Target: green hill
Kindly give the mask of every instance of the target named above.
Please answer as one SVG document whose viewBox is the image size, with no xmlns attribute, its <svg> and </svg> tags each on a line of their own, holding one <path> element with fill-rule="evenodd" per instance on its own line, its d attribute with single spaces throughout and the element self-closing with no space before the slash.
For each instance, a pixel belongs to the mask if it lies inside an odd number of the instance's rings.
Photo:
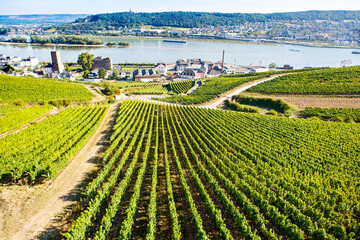
<svg viewBox="0 0 360 240">
<path fill-rule="evenodd" d="M 144 13 L 123 12 L 92 15 L 85 18 L 79 18 L 73 23 L 62 25 L 57 27 L 58 30 L 83 30 L 96 29 L 101 30 L 104 28 L 115 28 L 125 27 L 129 28 L 138 27 L 145 25 L 150 25 L 159 27 L 162 26 L 181 27 L 188 28 L 208 26 L 213 26 L 236 25 L 248 22 L 260 22 L 278 20 L 329 20 L 333 21 L 352 20 L 360 19 L 360 11 L 308 11 L 304 12 L 298 12 L 276 13 L 267 14 L 251 13 L 219 13 L 197 12 L 166 12 Z"/>
</svg>

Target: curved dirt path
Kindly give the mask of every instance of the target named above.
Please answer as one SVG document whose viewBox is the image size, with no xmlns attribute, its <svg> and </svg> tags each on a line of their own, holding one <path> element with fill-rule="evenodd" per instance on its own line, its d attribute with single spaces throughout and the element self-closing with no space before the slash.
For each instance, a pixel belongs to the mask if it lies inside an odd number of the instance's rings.
<svg viewBox="0 0 360 240">
<path fill-rule="evenodd" d="M 91 92 L 96 95 L 91 101 L 93 103 L 102 101 L 106 100 L 106 97 L 98 92 L 99 91 L 101 90 L 96 86 L 92 85 L 83 84 L 84 87 L 86 88 Z"/>
<path fill-rule="evenodd" d="M 201 107 L 206 108 L 213 109 L 217 109 L 217 106 L 221 104 L 226 100 L 231 100 L 231 97 L 245 91 L 250 88 L 259 84 L 264 83 L 264 82 L 273 80 L 273 79 L 283 75 L 289 74 L 290 73 L 286 73 L 284 74 L 278 74 L 271 77 L 261 79 L 253 81 L 243 84 L 236 88 L 229 91 L 229 92 L 222 94 L 224 95 L 214 102 L 206 103 L 202 104 Z"/>
<path fill-rule="evenodd" d="M 37 239 L 41 234 L 41 238 L 52 239 L 52 236 L 45 236 L 50 233 L 54 225 L 56 226 L 58 220 L 57 216 L 62 213 L 79 199 L 79 187 L 86 175 L 92 171 L 96 165 L 95 160 L 103 150 L 108 135 L 111 131 L 112 125 L 112 121 L 116 115 L 118 105 L 111 105 L 109 110 L 103 121 L 95 133 L 80 151 L 62 171 L 56 178 L 43 184 L 34 187 L 22 186 L 6 186 L 0 188 L 0 239 L 12 239 L 16 240 L 27 239 Z"/>
</svg>

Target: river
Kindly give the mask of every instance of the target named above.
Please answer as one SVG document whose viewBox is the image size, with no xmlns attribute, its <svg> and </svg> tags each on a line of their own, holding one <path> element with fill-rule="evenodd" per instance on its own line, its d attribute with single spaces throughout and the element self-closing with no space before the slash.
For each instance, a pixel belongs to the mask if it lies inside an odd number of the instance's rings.
<svg viewBox="0 0 360 240">
<path fill-rule="evenodd" d="M 356 49 L 309 47 L 280 44 L 270 44 L 224 41 L 200 40 L 187 40 L 187 43 L 173 43 L 163 42 L 162 39 L 129 38 L 119 37 L 93 37 L 107 42 L 111 41 L 115 42 L 120 41 L 130 42 L 131 46 L 126 48 L 116 47 L 94 47 L 60 46 L 10 45 L 0 45 L 0 54 L 23 57 L 33 56 L 37 57 L 40 61 L 51 61 L 50 51 L 57 49 L 61 51 L 61 58 L 63 62 L 75 62 L 79 54 L 86 51 L 91 53 L 96 56 L 111 57 L 114 63 L 126 62 L 133 63 L 154 63 L 158 62 L 173 63 L 179 59 L 198 58 L 215 62 L 220 61 L 222 57 L 222 51 L 225 50 L 225 62 L 246 66 L 252 64 L 257 65 L 262 64 L 267 67 L 271 62 L 281 66 L 288 63 L 296 68 L 302 68 L 307 66 L 316 67 L 339 67 L 342 60 L 351 60 L 353 65 L 360 65 L 360 56 L 350 53 Z M 294 49 L 298 51 L 289 50 Z"/>
</svg>

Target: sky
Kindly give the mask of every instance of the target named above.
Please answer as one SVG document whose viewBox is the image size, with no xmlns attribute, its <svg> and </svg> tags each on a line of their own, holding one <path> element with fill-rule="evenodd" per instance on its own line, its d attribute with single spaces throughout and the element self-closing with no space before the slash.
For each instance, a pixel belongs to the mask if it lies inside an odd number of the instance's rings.
<svg viewBox="0 0 360 240">
<path fill-rule="evenodd" d="M 152 12 L 175 11 L 198 11 L 202 12 L 251 13 L 261 13 L 284 12 L 295 11 L 318 10 L 360 10 L 360 0 L 125 0 L 34 0 L 0 0 L 0 15 L 44 14 L 88 14 L 107 13 L 129 11 L 129 9 L 135 12 Z"/>
</svg>

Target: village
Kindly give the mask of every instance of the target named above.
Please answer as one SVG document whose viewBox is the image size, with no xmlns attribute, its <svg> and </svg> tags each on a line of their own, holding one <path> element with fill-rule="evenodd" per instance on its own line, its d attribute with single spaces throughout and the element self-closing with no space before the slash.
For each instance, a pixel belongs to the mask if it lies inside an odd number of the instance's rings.
<svg viewBox="0 0 360 240">
<path fill-rule="evenodd" d="M 62 63 L 61 58 L 60 51 L 50 51 L 52 62 L 40 62 L 38 58 L 34 57 L 23 58 L 16 56 L 6 56 L 0 53 L 0 74 L 6 74 L 16 76 L 30 76 L 39 78 L 66 79 L 73 81 L 96 83 L 102 82 L 103 79 L 125 81 L 138 81 L 147 82 L 174 81 L 190 79 L 210 78 L 219 76 L 223 74 L 225 75 L 251 73 L 258 72 L 266 72 L 270 70 L 276 70 L 283 69 L 288 70 L 294 68 L 288 64 L 281 67 L 277 67 L 273 64 L 269 66 L 263 66 L 261 60 L 258 65 L 242 66 L 225 63 L 224 58 L 225 52 L 223 52 L 223 57 L 222 61 L 214 62 L 203 60 L 199 58 L 186 60 L 180 59 L 173 63 L 168 64 L 164 63 L 148 64 L 149 65 L 139 64 L 113 64 L 112 58 L 108 57 L 97 56 L 92 59 L 92 65 L 88 74 L 84 78 L 84 72 L 80 65 L 76 63 Z"/>
</svg>

